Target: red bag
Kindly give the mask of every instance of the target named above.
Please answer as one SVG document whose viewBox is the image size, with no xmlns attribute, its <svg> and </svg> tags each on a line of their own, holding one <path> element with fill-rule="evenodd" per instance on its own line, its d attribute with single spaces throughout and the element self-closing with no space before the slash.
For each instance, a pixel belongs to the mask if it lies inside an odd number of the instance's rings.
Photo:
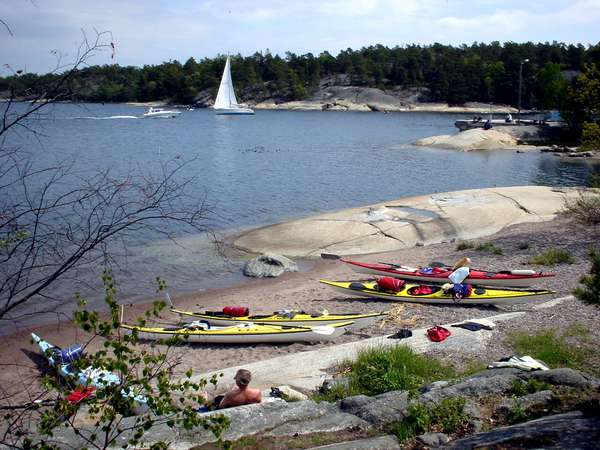
<svg viewBox="0 0 600 450">
<path fill-rule="evenodd" d="M 248 307 L 240 306 L 227 306 L 223 308 L 223 313 L 230 316 L 237 317 L 241 317 L 248 316 L 249 314 L 249 309 Z"/>
<path fill-rule="evenodd" d="M 433 293 L 437 291 L 438 289 L 428 285 L 419 285 L 410 289 L 409 292 L 410 295 L 428 295 Z"/>
<path fill-rule="evenodd" d="M 85 387 L 87 386 L 79 386 L 67 396 L 67 401 L 72 404 L 77 404 L 87 398 L 91 397 L 96 389 L 95 387 L 91 386 Z"/>
<path fill-rule="evenodd" d="M 435 326 L 427 330 L 427 334 L 430 340 L 435 342 L 439 342 L 444 341 L 447 337 L 451 335 L 450 331 L 447 329 L 443 327 L 439 326 Z"/>
<path fill-rule="evenodd" d="M 399 292 L 403 287 L 406 281 L 390 277 L 382 277 L 377 280 L 378 287 L 383 290 L 395 292 Z"/>
</svg>

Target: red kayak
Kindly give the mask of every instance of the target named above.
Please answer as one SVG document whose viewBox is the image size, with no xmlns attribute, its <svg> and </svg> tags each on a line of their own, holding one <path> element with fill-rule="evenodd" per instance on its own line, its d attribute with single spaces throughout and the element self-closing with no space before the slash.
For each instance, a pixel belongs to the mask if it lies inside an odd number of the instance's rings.
<svg viewBox="0 0 600 450">
<path fill-rule="evenodd" d="M 452 267 L 425 267 L 415 268 L 389 263 L 371 263 L 354 261 L 341 258 L 332 258 L 336 255 L 330 255 L 322 254 L 323 259 L 338 259 L 343 262 L 349 264 L 355 272 L 384 276 L 391 276 L 402 279 L 430 283 L 445 283 L 449 282 L 448 276 L 453 272 Z M 476 285 L 516 287 L 527 287 L 538 282 L 542 279 L 555 276 L 553 273 L 536 272 L 532 270 L 505 270 L 496 272 L 471 269 L 468 276 L 464 282 Z"/>
</svg>

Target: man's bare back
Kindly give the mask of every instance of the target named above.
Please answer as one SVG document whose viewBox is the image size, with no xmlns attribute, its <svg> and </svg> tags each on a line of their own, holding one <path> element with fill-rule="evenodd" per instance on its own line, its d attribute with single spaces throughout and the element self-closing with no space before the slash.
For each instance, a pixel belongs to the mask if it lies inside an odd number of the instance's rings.
<svg viewBox="0 0 600 450">
<path fill-rule="evenodd" d="M 226 394 L 221 401 L 218 406 L 219 409 L 255 403 L 260 403 L 262 399 L 262 394 L 260 390 L 247 387 L 243 389 L 236 387 L 234 389 Z"/>
<path fill-rule="evenodd" d="M 223 399 L 219 402 L 217 406 L 219 409 L 232 407 L 255 403 L 260 403 L 262 399 L 261 391 L 257 389 L 249 388 L 248 385 L 251 379 L 251 373 L 244 369 L 240 369 L 234 378 L 236 382 L 236 387 L 224 395 Z"/>
</svg>

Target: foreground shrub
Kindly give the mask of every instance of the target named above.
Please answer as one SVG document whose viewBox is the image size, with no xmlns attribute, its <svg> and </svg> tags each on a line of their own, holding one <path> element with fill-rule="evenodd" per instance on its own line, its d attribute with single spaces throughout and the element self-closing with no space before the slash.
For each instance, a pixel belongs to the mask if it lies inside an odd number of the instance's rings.
<svg viewBox="0 0 600 450">
<path fill-rule="evenodd" d="M 428 432 L 442 432 L 448 434 L 452 434 L 467 426 L 470 419 L 469 415 L 464 413 L 465 399 L 461 397 L 445 398 L 437 404 L 429 405 L 414 404 L 408 407 L 408 415 L 403 421 L 392 424 L 389 429 L 401 442 L 412 438 L 420 434 Z"/>
<path fill-rule="evenodd" d="M 600 151 L 600 125 L 593 123 L 587 122 L 583 124 L 581 141 L 582 145 L 580 146 L 579 151 Z"/>
<path fill-rule="evenodd" d="M 593 192 L 581 191 L 576 199 L 566 202 L 564 208 L 563 212 L 578 222 L 589 225 L 600 224 L 600 195 L 597 191 Z M 592 180 L 592 184 L 598 181 Z"/>
<path fill-rule="evenodd" d="M 575 259 L 572 255 L 568 250 L 560 249 L 550 249 L 535 256 L 534 256 L 529 260 L 529 264 L 538 265 L 542 265 L 553 266 L 557 264 L 563 264 L 561 263 L 571 264 L 575 262 Z"/>
<path fill-rule="evenodd" d="M 416 394 L 422 385 L 435 381 L 454 377 L 455 373 L 452 367 L 444 365 L 438 361 L 416 353 L 405 345 L 397 345 L 389 347 L 375 347 L 359 352 L 357 359 L 351 363 L 348 372 L 344 374 L 348 379 L 347 386 L 336 385 L 333 389 L 316 395 L 312 398 L 318 401 L 322 400 L 333 401 L 349 396 L 362 394 L 372 396 L 386 392 L 397 390 L 406 390 L 412 395 Z"/>
<path fill-rule="evenodd" d="M 587 303 L 597 305 L 595 306 L 600 306 L 600 253 L 595 250 L 590 250 L 589 257 L 592 264 L 589 275 L 583 275 L 580 279 L 580 283 L 583 285 L 576 288 L 573 293 L 577 298 Z"/>
</svg>

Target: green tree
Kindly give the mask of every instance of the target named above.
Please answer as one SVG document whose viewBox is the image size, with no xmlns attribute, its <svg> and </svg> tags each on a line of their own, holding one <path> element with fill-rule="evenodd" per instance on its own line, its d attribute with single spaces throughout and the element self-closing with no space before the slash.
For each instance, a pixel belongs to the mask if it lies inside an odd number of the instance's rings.
<svg viewBox="0 0 600 450">
<path fill-rule="evenodd" d="M 600 253 L 596 250 L 590 250 L 589 257 L 592 263 L 589 274 L 585 275 L 580 278 L 580 283 L 583 285 L 578 287 L 574 290 L 574 295 L 579 299 L 587 303 L 600 307 Z"/>
<path fill-rule="evenodd" d="M 556 110 L 561 109 L 566 97 L 568 85 L 562 74 L 561 66 L 557 63 L 547 62 L 539 72 L 537 78 L 537 88 L 540 105 L 547 110 Z"/>
</svg>

